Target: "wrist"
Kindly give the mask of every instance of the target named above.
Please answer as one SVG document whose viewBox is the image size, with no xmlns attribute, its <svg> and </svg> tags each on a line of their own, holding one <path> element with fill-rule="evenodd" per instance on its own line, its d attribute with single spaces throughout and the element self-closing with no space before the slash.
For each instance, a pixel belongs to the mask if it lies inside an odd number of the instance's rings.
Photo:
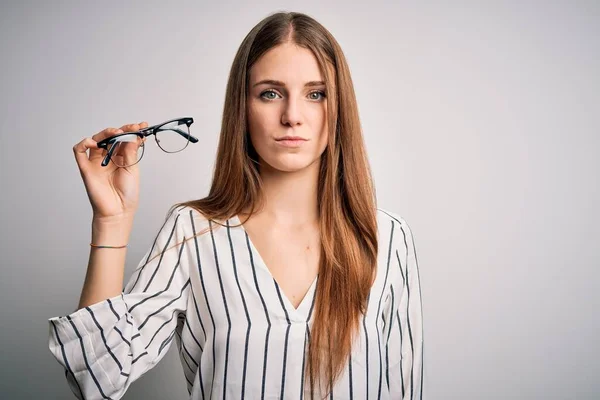
<svg viewBox="0 0 600 400">
<path fill-rule="evenodd" d="M 118 218 L 120 219 L 106 220 L 107 219 L 100 220 L 94 219 L 92 223 L 91 243 L 98 246 L 124 246 L 128 244 L 129 238 L 133 224 L 133 218 Z"/>
</svg>

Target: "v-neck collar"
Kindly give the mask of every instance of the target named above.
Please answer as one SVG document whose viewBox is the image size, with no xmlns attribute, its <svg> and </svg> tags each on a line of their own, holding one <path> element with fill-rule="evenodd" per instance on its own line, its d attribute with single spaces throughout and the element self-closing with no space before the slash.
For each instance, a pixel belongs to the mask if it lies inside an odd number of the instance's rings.
<svg viewBox="0 0 600 400">
<path fill-rule="evenodd" d="M 252 251 L 255 264 L 269 275 L 280 294 L 285 307 L 290 315 L 291 319 L 308 322 L 311 316 L 311 312 L 317 283 L 319 275 L 318 272 L 297 309 L 295 308 L 272 274 L 271 270 L 269 269 L 260 253 L 254 244 L 249 234 L 243 225 L 238 215 L 235 215 L 231 218 L 235 225 L 239 225 L 239 226 L 246 237 Z"/>
</svg>

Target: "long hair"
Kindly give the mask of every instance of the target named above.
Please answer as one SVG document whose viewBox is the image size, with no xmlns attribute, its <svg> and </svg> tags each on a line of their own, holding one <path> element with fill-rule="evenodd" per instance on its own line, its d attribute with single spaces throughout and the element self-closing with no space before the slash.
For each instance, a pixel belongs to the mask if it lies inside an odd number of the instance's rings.
<svg viewBox="0 0 600 400">
<path fill-rule="evenodd" d="M 250 68 L 267 51 L 283 43 L 290 42 L 312 51 L 317 60 L 326 85 L 328 122 L 328 144 L 322 155 L 318 179 L 319 217 L 321 248 L 318 283 L 316 292 L 313 324 L 309 344 L 305 374 L 313 393 L 315 380 L 320 388 L 325 380 L 325 394 L 329 392 L 346 365 L 359 328 L 360 316 L 365 313 L 370 290 L 375 278 L 378 246 L 375 191 L 365 150 L 354 89 L 347 62 L 337 41 L 320 23 L 306 14 L 295 12 L 278 12 L 268 16 L 257 24 L 244 39 L 235 56 L 228 78 L 220 136 L 210 191 L 206 198 L 174 204 L 173 207 L 188 206 L 198 211 L 210 220 L 224 220 L 250 208 L 250 216 L 264 205 L 261 176 L 256 164 L 257 154 L 251 143 L 247 130 L 247 100 Z"/>
</svg>

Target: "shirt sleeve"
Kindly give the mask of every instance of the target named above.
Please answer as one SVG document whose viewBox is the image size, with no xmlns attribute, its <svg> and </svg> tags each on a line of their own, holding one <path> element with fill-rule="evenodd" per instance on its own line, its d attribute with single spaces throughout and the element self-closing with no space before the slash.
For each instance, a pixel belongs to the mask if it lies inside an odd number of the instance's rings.
<svg viewBox="0 0 600 400">
<path fill-rule="evenodd" d="M 120 399 L 132 383 L 153 367 L 164 357 L 175 335 L 179 317 L 185 315 L 190 283 L 189 274 L 189 265 L 192 252 L 188 251 L 183 227 L 185 214 L 174 209 L 169 212 L 153 243 L 132 274 L 121 294 L 75 311 L 70 315 L 49 318 L 49 348 L 56 360 L 64 367 L 66 379 L 70 388 L 77 398 L 89 400 L 96 399 Z M 99 251 L 119 251 L 110 249 L 103 249 Z"/>
<path fill-rule="evenodd" d="M 387 363 L 386 378 L 388 382 L 391 399 L 415 400 L 423 398 L 423 369 L 424 363 L 423 342 L 423 322 L 420 280 L 415 245 L 411 229 L 404 219 L 392 213 L 395 226 L 394 232 L 396 245 L 389 267 L 395 270 L 392 275 L 393 279 L 390 285 L 391 297 L 388 308 L 385 312 L 384 318 L 389 327 L 386 331 L 387 337 L 386 347 Z"/>
</svg>

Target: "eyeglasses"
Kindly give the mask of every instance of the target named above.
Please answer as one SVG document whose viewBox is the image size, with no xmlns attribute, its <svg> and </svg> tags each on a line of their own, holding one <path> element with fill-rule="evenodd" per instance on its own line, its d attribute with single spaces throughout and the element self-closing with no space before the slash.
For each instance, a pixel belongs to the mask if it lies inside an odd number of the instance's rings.
<svg viewBox="0 0 600 400">
<path fill-rule="evenodd" d="M 190 135 L 189 127 L 194 122 L 192 117 L 185 117 L 167 121 L 160 124 L 148 127 L 135 132 L 128 132 L 116 135 L 105 139 L 97 143 L 98 148 L 106 149 L 106 154 L 100 166 L 106 167 L 111 160 L 117 167 L 128 167 L 137 164 L 142 158 L 144 151 L 144 139 L 151 135 L 155 135 L 155 139 L 159 147 L 164 151 L 168 153 L 174 153 L 179 152 L 186 148 L 189 143 L 197 143 L 198 139 Z"/>
</svg>

